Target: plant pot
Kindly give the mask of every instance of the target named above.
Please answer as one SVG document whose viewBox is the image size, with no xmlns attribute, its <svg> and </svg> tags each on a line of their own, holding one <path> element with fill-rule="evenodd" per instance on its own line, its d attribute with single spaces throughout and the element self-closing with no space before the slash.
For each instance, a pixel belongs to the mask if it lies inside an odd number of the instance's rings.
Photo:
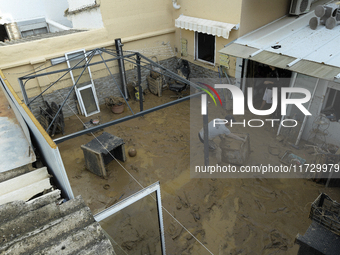
<svg viewBox="0 0 340 255">
<path fill-rule="evenodd" d="M 111 109 L 113 113 L 119 114 L 123 112 L 124 112 L 124 107 L 125 105 L 123 104 L 119 104 L 121 105 L 113 105 Z"/>
</svg>

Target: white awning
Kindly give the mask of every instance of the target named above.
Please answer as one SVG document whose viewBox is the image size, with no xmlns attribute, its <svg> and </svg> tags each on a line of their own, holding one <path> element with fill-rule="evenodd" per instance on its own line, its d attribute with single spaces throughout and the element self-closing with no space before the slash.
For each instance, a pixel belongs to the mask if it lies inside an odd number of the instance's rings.
<svg viewBox="0 0 340 255">
<path fill-rule="evenodd" d="M 239 29 L 237 24 L 233 24 L 215 21 L 204 19 L 186 16 L 184 15 L 180 15 L 175 21 L 175 25 L 176 27 L 189 30 L 208 34 L 221 37 L 222 37 L 228 40 L 231 29 L 235 29 L 235 30 Z"/>
</svg>

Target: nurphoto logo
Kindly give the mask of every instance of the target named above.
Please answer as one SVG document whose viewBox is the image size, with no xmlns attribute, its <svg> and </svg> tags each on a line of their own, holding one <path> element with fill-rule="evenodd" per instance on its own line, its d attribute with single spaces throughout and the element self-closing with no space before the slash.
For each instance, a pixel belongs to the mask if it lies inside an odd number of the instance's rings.
<svg viewBox="0 0 340 255">
<path fill-rule="evenodd" d="M 302 105 L 311 99 L 311 95 L 309 90 L 303 88 L 281 87 L 281 115 L 286 116 L 286 106 L 290 104 L 295 106 L 305 115 L 311 115 L 311 113 Z M 226 84 L 215 84 L 214 87 L 208 85 L 203 83 L 199 83 L 210 89 L 216 95 L 222 107 L 222 102 L 220 97 L 215 89 L 227 89 L 231 92 L 233 100 L 233 115 L 244 115 L 244 102 L 245 100 L 243 92 L 241 89 L 234 85 Z M 275 112 L 277 108 L 278 104 L 278 88 L 273 87 L 272 92 L 272 104 L 270 109 L 264 110 L 259 110 L 254 108 L 253 101 L 253 88 L 249 87 L 247 90 L 247 104 L 249 111 L 255 115 L 262 116 L 269 115 Z M 275 121 L 280 121 L 282 126 L 287 127 L 294 127 L 297 125 L 297 121 L 293 119 L 285 119 L 281 121 L 280 119 L 267 119 L 264 121 L 260 119 L 252 119 L 247 122 L 249 127 L 262 127 L 265 122 L 271 122 L 273 128 Z M 201 88 L 206 94 L 201 94 L 201 114 L 206 116 L 207 112 L 207 94 L 211 97 L 216 105 L 216 101 L 214 97 L 207 89 Z M 301 98 L 286 98 L 291 93 L 297 93 L 302 94 L 305 96 Z M 214 126 L 219 124 L 222 125 L 226 124 L 228 120 L 214 119 Z M 231 121 L 230 125 L 242 124 L 245 128 L 246 120 L 243 120 L 243 122 L 233 122 Z M 293 125 L 289 125 L 286 123 L 291 123 L 295 123 Z"/>
</svg>

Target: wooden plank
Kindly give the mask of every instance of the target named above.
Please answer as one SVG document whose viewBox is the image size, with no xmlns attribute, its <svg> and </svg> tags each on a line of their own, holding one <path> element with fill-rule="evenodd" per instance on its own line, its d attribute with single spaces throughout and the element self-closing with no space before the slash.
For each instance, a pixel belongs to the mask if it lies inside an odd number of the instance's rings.
<svg viewBox="0 0 340 255">
<path fill-rule="evenodd" d="M 36 195 L 42 192 L 46 189 L 48 189 L 52 187 L 50 183 L 50 179 L 46 177 L 46 179 L 36 182 L 32 184 L 0 196 L 0 205 L 10 202 L 18 200 L 21 200 L 26 201 Z"/>
<path fill-rule="evenodd" d="M 1 196 L 14 191 L 30 185 L 34 183 L 42 180 L 49 177 L 49 175 L 46 167 L 44 167 L 19 176 L 0 183 L 0 196 Z"/>
</svg>

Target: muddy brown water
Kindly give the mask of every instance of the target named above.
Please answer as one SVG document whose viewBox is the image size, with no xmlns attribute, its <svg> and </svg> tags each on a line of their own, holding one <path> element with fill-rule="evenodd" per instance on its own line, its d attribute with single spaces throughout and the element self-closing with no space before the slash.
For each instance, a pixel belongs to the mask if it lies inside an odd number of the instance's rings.
<svg viewBox="0 0 340 255">
<path fill-rule="evenodd" d="M 298 246 L 293 243 L 297 233 L 304 234 L 311 222 L 308 218 L 311 204 L 322 191 L 339 201 L 340 197 L 339 188 L 327 188 L 308 179 L 268 179 L 264 178 L 234 179 L 223 178 L 211 179 L 190 178 L 189 166 L 190 150 L 190 102 L 186 101 L 181 103 L 105 129 L 108 132 L 124 139 L 126 154 L 129 148 L 134 148 L 138 151 L 136 157 L 127 157 L 127 161 L 119 164 L 113 160 L 107 165 L 108 179 L 98 177 L 86 170 L 83 153 L 79 146 L 92 140 L 94 136 L 84 135 L 64 142 L 58 145 L 75 196 L 81 195 L 94 214 L 138 191 L 142 188 L 127 172 L 127 171 L 144 187 L 160 180 L 163 206 L 197 238 L 202 244 L 197 241 L 170 216 L 163 210 L 167 254 L 210 254 L 207 249 L 213 254 L 297 254 Z M 117 216 L 110 226 L 111 234 L 124 252 L 116 245 L 115 251 L 119 254 L 159 254 L 159 234 L 154 224 L 141 224 L 141 222 L 157 222 L 154 203 L 152 199 L 139 206 L 128 208 Z M 274 148 L 281 152 L 288 149 L 296 150 L 276 140 L 275 132 L 270 128 L 238 130 L 230 128 L 234 132 L 249 133 L 251 143 L 250 164 L 257 164 L 263 162 L 279 164 L 279 158 L 271 153 L 270 148 Z M 97 117 L 102 123 L 129 115 L 127 106 L 123 114 L 115 115 L 103 105 L 99 114 L 87 118 L 79 117 L 84 122 Z M 168 102 L 172 91 L 163 91 L 163 96 L 159 97 L 149 94 L 145 96 L 145 109 Z M 65 133 L 70 133 L 84 129 L 76 115 L 65 119 Z M 311 156 L 308 151 L 300 150 L 295 152 L 309 160 Z M 139 102 L 130 101 L 133 110 L 138 112 Z M 224 116 L 225 112 L 221 109 L 219 115 Z M 96 136 L 102 133 L 97 131 Z"/>
</svg>

